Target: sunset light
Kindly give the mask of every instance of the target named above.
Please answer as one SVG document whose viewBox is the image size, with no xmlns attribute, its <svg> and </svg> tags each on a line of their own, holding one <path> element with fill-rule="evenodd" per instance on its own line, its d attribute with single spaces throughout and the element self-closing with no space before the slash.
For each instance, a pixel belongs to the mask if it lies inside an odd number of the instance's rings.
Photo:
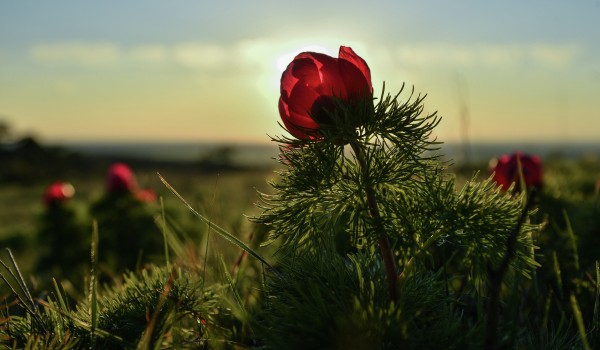
<svg viewBox="0 0 600 350">
<path fill-rule="evenodd" d="M 388 92 L 395 93 L 403 84 L 428 95 L 428 108 L 439 111 L 444 118 L 436 135 L 446 141 L 458 141 L 462 136 L 459 108 L 468 109 L 470 118 L 468 133 L 473 140 L 488 141 L 535 139 L 594 140 L 600 127 L 595 93 L 598 89 L 600 52 L 597 39 L 600 34 L 595 21 L 598 8 L 592 6 L 548 4 L 542 10 L 534 6 L 496 6 L 492 8 L 469 7 L 469 16 L 458 10 L 462 4 L 437 3 L 435 12 L 426 4 L 402 5 L 384 1 L 380 4 L 343 7 L 345 11 L 332 18 L 326 12 L 340 9 L 333 5 L 315 4 L 322 12 L 309 11 L 308 3 L 301 10 L 283 4 L 276 6 L 237 4 L 235 13 L 227 11 L 223 6 L 177 1 L 167 4 L 156 2 L 141 9 L 130 3 L 125 8 L 58 2 L 33 8 L 15 3 L 0 4 L 0 117 L 15 129 L 36 134 L 48 141 L 89 140 L 250 140 L 261 143 L 269 142 L 264 133 L 276 134 L 281 131 L 273 121 L 281 74 L 297 53 L 308 51 L 336 55 L 339 45 L 350 46 L 371 63 L 375 96 L 380 93 L 384 82 Z M 533 135 L 527 135 L 527 128 L 514 128 L 515 124 L 543 126 Z M 141 15 L 133 17 L 127 15 L 131 10 Z"/>
</svg>

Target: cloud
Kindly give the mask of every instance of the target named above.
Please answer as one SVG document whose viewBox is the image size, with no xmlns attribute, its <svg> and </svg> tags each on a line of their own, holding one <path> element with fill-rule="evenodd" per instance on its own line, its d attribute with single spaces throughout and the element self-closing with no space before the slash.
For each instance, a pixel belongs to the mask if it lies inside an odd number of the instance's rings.
<svg viewBox="0 0 600 350">
<path fill-rule="evenodd" d="M 139 45 L 131 48 L 128 52 L 128 59 L 134 62 L 149 63 L 164 63 L 168 61 L 170 56 L 170 52 L 165 46 L 161 45 Z"/>
<path fill-rule="evenodd" d="M 86 66 L 92 66 L 106 64 L 113 64 L 119 62 L 121 55 L 119 48 L 116 44 L 109 42 L 87 43 L 89 42 L 70 42 L 66 43 L 59 43 L 41 44 L 35 45 L 30 48 L 30 54 L 33 59 L 40 62 L 51 63 L 65 63 L 78 64 Z"/>
<path fill-rule="evenodd" d="M 35 45 L 29 48 L 30 57 L 37 62 L 50 63 L 64 63 L 85 66 L 94 66 L 133 63 L 178 64 L 191 68 L 203 70 L 210 70 L 225 67 L 235 61 L 238 51 L 235 45 L 220 45 L 197 42 L 182 43 L 173 45 L 151 44 L 132 45 L 128 47 L 111 42 L 62 42 L 58 43 L 47 43 Z"/>
<path fill-rule="evenodd" d="M 272 73 L 278 77 L 289 61 L 300 51 L 312 50 L 337 55 L 337 40 L 320 38 L 314 40 L 306 38 L 296 40 L 269 38 L 256 38 L 251 40 L 247 39 L 237 42 L 224 44 L 205 42 L 182 42 L 171 45 L 157 44 L 143 44 L 128 46 L 113 42 L 72 42 L 40 43 L 29 48 L 29 55 L 35 62 L 69 64 L 92 68 L 105 65 L 148 64 L 177 65 L 201 72 L 222 72 L 226 70 L 237 73 L 258 71 Z"/>
<path fill-rule="evenodd" d="M 462 45 L 434 43 L 414 44 L 403 45 L 396 50 L 395 55 L 401 64 L 414 65 L 447 65 L 451 66 L 460 65 L 503 66 L 516 65 L 531 62 L 555 67 L 566 66 L 575 60 L 583 51 L 580 45 L 574 44 L 536 44 L 526 45 L 498 44 L 494 45 L 490 44 Z"/>
<path fill-rule="evenodd" d="M 246 69 L 256 64 L 265 65 L 264 59 L 275 60 L 268 66 L 275 65 L 280 71 L 298 50 L 309 49 L 323 51 L 323 47 L 335 47 L 327 44 L 336 40 L 297 40 L 293 42 L 264 38 L 252 40 L 247 40 L 229 44 L 221 44 L 201 42 L 185 42 L 172 45 L 152 44 L 145 44 L 126 47 L 113 42 L 81 42 L 47 43 L 35 45 L 30 48 L 30 55 L 35 61 L 44 62 L 76 64 L 84 66 L 92 66 L 127 63 L 177 64 L 193 69 L 204 71 L 221 71 L 225 69 Z M 395 49 L 384 47 L 376 51 L 380 54 L 385 51 L 386 60 L 395 64 L 408 65 L 462 66 L 467 65 L 499 67 L 531 63 L 552 67 L 564 67 L 580 57 L 583 51 L 580 44 L 550 44 L 544 43 L 526 44 L 478 44 L 468 45 L 437 43 L 415 43 L 403 45 Z"/>
<path fill-rule="evenodd" d="M 192 43 L 184 43 L 176 45 L 172 48 L 172 55 L 175 62 L 191 68 L 210 69 L 217 69 L 231 63 L 232 58 L 234 55 L 233 48 L 214 44 Z"/>
<path fill-rule="evenodd" d="M 582 48 L 578 45 L 572 45 L 556 46 L 544 44 L 538 44 L 530 48 L 530 54 L 538 62 L 553 66 L 564 66 L 570 63 L 582 53 Z"/>
</svg>

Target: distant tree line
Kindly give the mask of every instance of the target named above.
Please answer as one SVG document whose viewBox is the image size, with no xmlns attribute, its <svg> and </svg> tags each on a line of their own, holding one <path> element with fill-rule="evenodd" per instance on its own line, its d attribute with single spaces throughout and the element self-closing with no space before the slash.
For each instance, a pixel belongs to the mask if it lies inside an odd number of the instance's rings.
<svg viewBox="0 0 600 350">
<path fill-rule="evenodd" d="M 47 179 L 65 176 L 68 171 L 78 164 L 81 164 L 81 156 L 64 150 L 58 147 L 45 147 L 32 135 L 17 135 L 13 133 L 8 123 L 4 121 L 0 121 L 0 182 L 5 183 L 22 183 L 26 184 Z"/>
<path fill-rule="evenodd" d="M 37 137 L 31 134 L 25 134 L 21 135 L 14 132 L 6 121 L 0 119 L 0 184 L 12 183 L 27 184 L 52 181 L 58 178 L 67 178 L 72 175 L 102 171 L 110 164 L 117 161 L 124 161 L 140 169 L 149 169 L 153 171 L 168 168 L 184 171 L 189 170 L 208 172 L 217 171 L 232 171 L 241 170 L 245 167 L 238 165 L 233 158 L 236 151 L 234 147 L 224 146 L 209 150 L 203 154 L 199 155 L 196 161 L 188 163 L 172 161 L 164 161 L 132 157 L 117 154 L 111 155 L 85 155 L 56 146 L 46 145 L 39 141 Z"/>
</svg>

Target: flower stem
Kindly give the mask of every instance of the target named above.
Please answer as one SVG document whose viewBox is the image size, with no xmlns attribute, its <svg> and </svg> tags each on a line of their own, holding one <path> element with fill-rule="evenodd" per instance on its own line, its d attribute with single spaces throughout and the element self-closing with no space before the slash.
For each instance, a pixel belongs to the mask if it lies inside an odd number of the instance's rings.
<svg viewBox="0 0 600 350">
<path fill-rule="evenodd" d="M 394 256 L 389 239 L 385 231 L 382 218 L 379 210 L 377 198 L 374 189 L 371 185 L 367 185 L 365 190 L 367 197 L 367 203 L 370 215 L 374 221 L 375 226 L 378 236 L 378 243 L 386 271 L 388 285 L 391 301 L 397 301 L 397 284 L 398 279 L 396 271 L 396 265 Z M 361 145 L 356 141 L 352 141 L 350 144 L 359 163 L 364 173 L 368 171 L 367 164 L 362 151 Z"/>
</svg>

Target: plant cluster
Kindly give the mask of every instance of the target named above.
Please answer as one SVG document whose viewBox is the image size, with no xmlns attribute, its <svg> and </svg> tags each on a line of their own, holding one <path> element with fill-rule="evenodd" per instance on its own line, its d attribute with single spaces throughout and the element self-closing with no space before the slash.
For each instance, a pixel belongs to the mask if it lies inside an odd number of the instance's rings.
<svg viewBox="0 0 600 350">
<path fill-rule="evenodd" d="M 123 163 L 115 163 L 108 169 L 104 193 L 97 199 L 91 202 L 85 210 L 78 210 L 71 202 L 76 190 L 69 182 L 56 181 L 47 187 L 43 196 L 44 210 L 39 218 L 35 240 L 39 246 L 36 267 L 40 283 L 48 285 L 52 277 L 58 277 L 78 282 L 83 279 L 89 266 L 89 245 L 92 219 L 99 225 L 99 250 L 101 257 L 100 264 L 104 277 L 108 277 L 111 271 L 119 271 L 132 270 L 144 263 L 155 261 L 161 261 L 164 250 L 164 239 L 152 216 L 156 195 L 152 190 L 139 187 L 135 176 L 129 166 Z"/>
</svg>

